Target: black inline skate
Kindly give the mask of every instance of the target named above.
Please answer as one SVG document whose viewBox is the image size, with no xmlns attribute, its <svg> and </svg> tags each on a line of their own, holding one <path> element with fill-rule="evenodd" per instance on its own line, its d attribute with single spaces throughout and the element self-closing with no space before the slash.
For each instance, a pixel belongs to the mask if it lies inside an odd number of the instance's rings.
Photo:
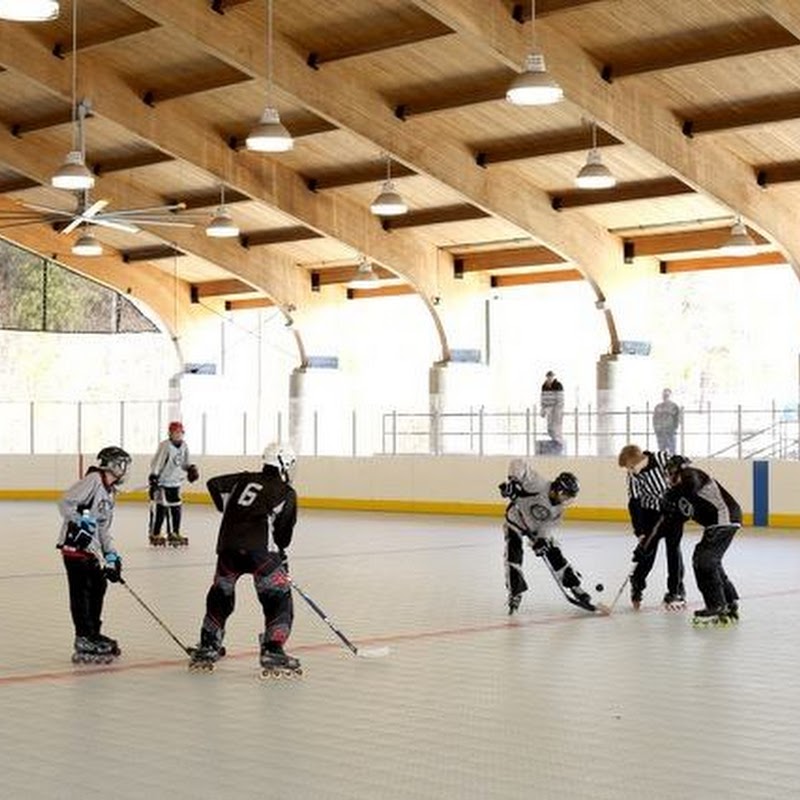
<svg viewBox="0 0 800 800">
<path fill-rule="evenodd" d="M 149 537 L 149 542 L 151 546 L 160 547 L 164 547 L 167 543 L 167 537 L 162 534 L 154 535 L 151 534 Z"/>
<path fill-rule="evenodd" d="M 188 538 L 180 534 L 169 534 L 166 541 L 167 544 L 172 547 L 177 547 L 188 546 L 189 542 Z"/>
<path fill-rule="evenodd" d="M 738 602 L 734 601 L 730 601 L 727 606 L 726 613 L 728 620 L 731 624 L 737 623 L 739 620 L 739 607 Z"/>
<path fill-rule="evenodd" d="M 73 664 L 111 664 L 120 654 L 120 649 L 116 641 L 99 635 L 94 637 L 79 636 L 75 638 L 72 659 Z"/>
<path fill-rule="evenodd" d="M 219 659 L 225 656 L 226 652 L 224 647 L 217 647 L 198 644 L 196 647 L 188 648 L 190 659 L 188 666 L 189 671 L 194 672 L 201 671 L 205 671 L 209 672 L 213 671 L 216 663 Z"/>
<path fill-rule="evenodd" d="M 666 610 L 673 611 L 680 611 L 686 608 L 686 600 L 684 595 L 680 593 L 667 592 L 664 596 L 663 600 L 663 604 Z"/>
<path fill-rule="evenodd" d="M 695 627 L 727 626 L 731 621 L 728 614 L 724 608 L 712 609 L 703 608 L 695 611 L 692 622 Z"/>
<path fill-rule="evenodd" d="M 266 642 L 263 634 L 259 636 L 260 648 L 261 678 L 299 677 L 304 673 L 298 659 L 285 653 L 281 644 L 273 642 Z"/>
<path fill-rule="evenodd" d="M 521 603 L 522 598 L 522 594 L 509 594 L 508 601 L 508 612 L 509 616 L 513 615 L 519 608 Z"/>
</svg>

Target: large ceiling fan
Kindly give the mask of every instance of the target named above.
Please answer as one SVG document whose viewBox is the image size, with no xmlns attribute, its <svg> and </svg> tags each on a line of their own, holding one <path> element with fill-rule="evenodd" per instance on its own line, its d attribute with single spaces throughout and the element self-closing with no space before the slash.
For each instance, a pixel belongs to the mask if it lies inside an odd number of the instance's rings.
<svg viewBox="0 0 800 800">
<path fill-rule="evenodd" d="M 193 227 L 202 220 L 195 214 L 178 214 L 186 208 L 186 203 L 174 203 L 157 206 L 105 211 L 110 201 L 102 199 L 93 202 L 87 189 L 77 194 L 77 207 L 73 210 L 22 202 L 23 207 L 17 210 L 5 210 L 0 212 L 1 228 L 8 228 L 26 225 L 48 223 L 53 225 L 62 234 L 69 234 L 81 226 L 96 226 L 109 228 L 129 233 L 140 233 L 142 226 Z"/>
</svg>

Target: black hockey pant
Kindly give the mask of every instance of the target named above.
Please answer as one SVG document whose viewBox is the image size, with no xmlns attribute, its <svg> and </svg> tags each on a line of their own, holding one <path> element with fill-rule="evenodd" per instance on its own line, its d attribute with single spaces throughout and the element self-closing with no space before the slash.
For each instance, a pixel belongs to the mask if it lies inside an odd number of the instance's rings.
<svg viewBox="0 0 800 800">
<path fill-rule="evenodd" d="M 519 532 L 516 527 L 506 523 L 504 526 L 505 542 L 506 587 L 510 595 L 518 595 L 527 591 L 528 585 L 524 578 L 522 569 L 523 557 L 523 537 L 527 537 L 535 554 L 546 559 L 552 569 L 554 575 L 564 588 L 573 589 L 580 586 L 580 577 L 565 558 L 558 544 L 554 539 L 541 536 L 534 531 Z"/>
<path fill-rule="evenodd" d="M 160 487 L 160 497 L 156 505 L 151 535 L 156 536 L 160 535 L 163 524 L 168 514 L 167 525 L 167 532 L 169 536 L 177 536 L 180 532 L 182 516 L 182 504 L 180 492 L 180 487 Z"/>
<path fill-rule="evenodd" d="M 265 641 L 281 645 L 287 640 L 291 632 L 293 617 L 293 604 L 289 576 L 282 564 L 279 553 L 264 549 L 255 551 L 227 550 L 219 553 L 213 583 L 206 597 L 206 613 L 202 623 L 201 645 L 219 649 L 223 641 L 226 621 L 235 608 L 235 586 L 242 574 L 252 574 L 256 593 L 263 610 Z"/>
<path fill-rule="evenodd" d="M 653 567 L 656 558 L 659 540 L 664 539 L 667 562 L 667 589 L 670 594 L 685 596 L 684 579 L 684 565 L 681 547 L 684 524 L 682 519 L 665 517 L 661 522 L 658 530 L 653 540 L 649 543 L 647 551 L 641 557 L 631 575 L 631 588 L 634 595 L 640 596 L 646 585 L 646 579 Z"/>
<path fill-rule="evenodd" d="M 724 525 L 706 528 L 693 553 L 693 565 L 696 582 L 705 602 L 705 607 L 710 610 L 722 610 L 738 600 L 738 594 L 722 566 L 722 560 L 739 526 Z"/>
<path fill-rule="evenodd" d="M 72 557 L 63 557 L 68 582 L 70 605 L 70 610 L 76 636 L 93 638 L 100 633 L 102 608 L 107 586 L 107 579 L 94 558 Z"/>
</svg>

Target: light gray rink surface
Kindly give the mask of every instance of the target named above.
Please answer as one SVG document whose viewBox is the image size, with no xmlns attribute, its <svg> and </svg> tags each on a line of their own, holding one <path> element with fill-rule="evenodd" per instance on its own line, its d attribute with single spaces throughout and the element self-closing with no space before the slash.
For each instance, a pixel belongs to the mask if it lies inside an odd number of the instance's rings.
<svg viewBox="0 0 800 800">
<path fill-rule="evenodd" d="M 299 680 L 259 680 L 255 640 L 261 623 L 251 582 L 243 577 L 226 642 L 230 654 L 213 673 L 190 674 L 179 649 L 121 586 L 108 587 L 104 632 L 119 638 L 124 654 L 113 668 L 75 667 L 70 663 L 72 640 L 63 567 L 53 547 L 58 521 L 53 503 L 0 503 L 5 529 L 0 541 L 0 605 L 3 617 L 0 651 L 0 796 L 4 798 L 293 798 L 299 800 L 478 798 L 705 800 L 800 798 L 800 625 L 800 539 L 795 533 L 748 531 L 735 539 L 725 563 L 742 592 L 742 621 L 736 628 L 695 630 L 686 614 L 660 611 L 665 569 L 661 553 L 641 613 L 631 612 L 626 594 L 611 618 L 589 616 L 564 602 L 543 564 L 526 551 L 526 571 L 534 586 L 516 618 L 506 617 L 499 519 L 302 511 L 291 558 L 294 576 L 350 637 L 363 646 L 390 645 L 391 655 L 378 661 L 354 658 L 296 595 L 296 626 L 288 649 L 302 659 L 306 674 Z M 195 642 L 212 571 L 217 515 L 210 507 L 189 506 L 185 530 L 192 542 L 186 550 L 153 550 L 145 544 L 146 507 L 122 503 L 118 508 L 117 538 L 129 583 L 188 645 Z M 633 539 L 622 525 L 567 524 L 559 539 L 590 587 L 602 579 L 609 602 L 627 573 Z M 688 562 L 698 531 L 694 527 L 683 541 Z M 689 574 L 690 600 L 697 606 L 698 595 Z"/>
</svg>

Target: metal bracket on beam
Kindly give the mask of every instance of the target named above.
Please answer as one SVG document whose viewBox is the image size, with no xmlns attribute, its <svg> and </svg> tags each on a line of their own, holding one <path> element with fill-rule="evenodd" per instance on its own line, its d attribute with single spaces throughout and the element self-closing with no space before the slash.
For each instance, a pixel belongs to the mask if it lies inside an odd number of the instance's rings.
<svg viewBox="0 0 800 800">
<path fill-rule="evenodd" d="M 319 272 L 313 271 L 315 272 L 311 272 L 311 292 L 319 292 L 321 289 L 321 277 Z"/>
<path fill-rule="evenodd" d="M 310 52 L 307 57 L 306 62 L 308 66 L 314 70 L 320 70 L 319 58 L 319 54 L 315 52 Z"/>
<path fill-rule="evenodd" d="M 199 291 L 198 287 L 195 285 L 190 285 L 190 301 L 192 304 L 196 304 L 200 302 Z"/>
<path fill-rule="evenodd" d="M 659 261 L 659 273 L 663 275 L 668 273 L 668 262 L 664 261 Z"/>
<path fill-rule="evenodd" d="M 318 189 L 319 185 L 319 180 L 315 178 L 310 178 L 306 180 L 306 185 L 309 191 L 316 193 Z"/>
<path fill-rule="evenodd" d="M 395 106 L 394 113 L 395 117 L 405 122 L 409 114 L 409 107 L 405 104 L 400 104 Z"/>
<path fill-rule="evenodd" d="M 463 279 L 464 275 L 464 258 L 455 258 L 453 263 L 454 273 L 454 279 Z"/>
<path fill-rule="evenodd" d="M 246 234 L 242 233 L 244 234 L 240 234 L 239 239 L 240 246 L 245 249 L 249 249 L 250 245 L 250 237 Z"/>
<path fill-rule="evenodd" d="M 482 168 L 487 168 L 487 153 L 483 152 L 479 152 L 475 154 L 475 161 L 478 166 Z"/>
<path fill-rule="evenodd" d="M 512 19 L 519 24 L 523 24 L 525 20 L 525 12 L 524 7 L 522 3 L 514 3 L 511 12 Z"/>
<path fill-rule="evenodd" d="M 602 67 L 600 74 L 602 80 L 609 84 L 613 82 L 613 65 L 607 64 Z"/>
<path fill-rule="evenodd" d="M 563 207 L 563 198 L 559 196 L 553 196 L 551 199 L 551 207 L 556 211 L 561 211 Z"/>
<path fill-rule="evenodd" d="M 211 0 L 210 6 L 210 10 L 220 15 L 225 15 L 224 0 Z"/>
<path fill-rule="evenodd" d="M 682 124 L 682 134 L 688 138 L 693 138 L 694 128 L 694 120 L 684 120 Z"/>
<path fill-rule="evenodd" d="M 142 100 L 144 104 L 150 107 L 155 107 L 155 94 L 154 90 L 147 90 L 142 96 Z"/>
<path fill-rule="evenodd" d="M 766 188 L 768 184 L 768 175 L 766 170 L 758 170 L 756 177 L 757 184 L 762 188 Z"/>
</svg>

